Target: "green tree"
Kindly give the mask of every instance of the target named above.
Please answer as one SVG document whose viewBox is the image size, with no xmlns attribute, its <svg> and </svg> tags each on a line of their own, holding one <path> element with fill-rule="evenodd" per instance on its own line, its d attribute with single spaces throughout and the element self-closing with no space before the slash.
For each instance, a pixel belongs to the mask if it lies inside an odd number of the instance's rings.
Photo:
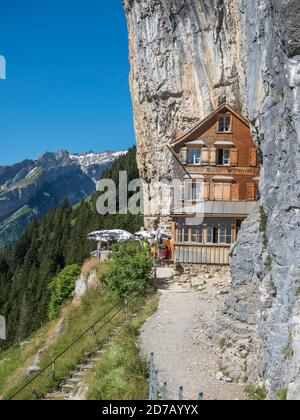
<svg viewBox="0 0 300 420">
<path fill-rule="evenodd" d="M 108 286 L 121 298 L 134 292 L 143 293 L 147 293 L 152 287 L 151 280 L 151 274 L 153 266 L 152 260 L 148 252 L 142 247 L 140 243 L 134 242 L 129 242 L 124 244 L 118 244 L 114 246 L 108 271 L 103 275 L 103 279 L 107 282 Z"/>
<path fill-rule="evenodd" d="M 55 276 L 48 286 L 49 291 L 50 290 L 51 294 L 48 312 L 49 320 L 52 320 L 58 317 L 62 308 L 67 301 L 71 299 L 73 293 L 75 288 L 75 283 L 78 278 L 80 274 L 80 267 L 76 264 L 69 266 L 65 267 L 57 276 Z"/>
<path fill-rule="evenodd" d="M 14 246 L 9 246 L 0 251 L 0 311 L 7 319 L 8 343 L 12 343 L 18 339 L 24 339 L 48 319 L 48 310 L 51 294 L 48 285 L 57 274 L 67 266 L 75 264 L 81 265 L 94 249 L 95 244 L 87 239 L 87 234 L 93 230 L 118 228 L 134 232 L 140 229 L 143 223 L 143 216 L 123 215 L 110 215 L 102 216 L 97 213 L 96 203 L 100 193 L 95 194 L 72 209 L 66 200 L 56 209 L 49 211 L 41 220 L 32 222 Z M 118 188 L 119 176 L 119 171 L 127 171 L 129 181 L 139 176 L 136 161 L 136 148 L 132 147 L 127 154 L 116 160 L 111 168 L 103 172 L 103 178 L 114 179 Z"/>
</svg>

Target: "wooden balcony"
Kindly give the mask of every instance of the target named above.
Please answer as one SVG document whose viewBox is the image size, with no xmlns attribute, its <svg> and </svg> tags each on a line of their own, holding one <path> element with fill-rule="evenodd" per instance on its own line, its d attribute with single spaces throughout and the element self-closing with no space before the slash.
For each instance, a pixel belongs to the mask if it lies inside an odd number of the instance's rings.
<svg viewBox="0 0 300 420">
<path fill-rule="evenodd" d="M 185 264 L 205 264 L 228 265 L 229 263 L 229 252 L 231 245 L 213 244 L 199 244 L 179 243 L 175 243 L 174 252 L 174 256 L 175 262 L 179 262 Z"/>
</svg>

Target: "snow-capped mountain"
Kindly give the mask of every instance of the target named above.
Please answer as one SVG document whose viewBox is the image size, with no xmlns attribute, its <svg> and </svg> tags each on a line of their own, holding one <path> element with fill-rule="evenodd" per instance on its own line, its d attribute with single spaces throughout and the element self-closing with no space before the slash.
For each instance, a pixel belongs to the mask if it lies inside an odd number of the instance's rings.
<svg viewBox="0 0 300 420">
<path fill-rule="evenodd" d="M 127 151 L 123 151 L 115 152 L 108 151 L 100 153 L 89 152 L 82 154 L 69 154 L 70 158 L 75 161 L 79 164 L 83 172 L 87 174 L 94 182 L 98 181 L 104 169 L 111 166 L 112 162 L 119 157 L 123 155 L 127 154 Z"/>
<path fill-rule="evenodd" d="M 28 160 L 9 166 L 0 166 L 0 248 L 8 243 L 13 242 L 17 239 L 32 218 L 39 218 L 52 208 L 56 207 L 66 198 L 72 205 L 78 203 L 96 191 L 96 183 L 101 177 L 103 171 L 111 166 L 115 159 L 128 152 L 110 152 L 96 153 L 90 152 L 82 154 L 71 154 L 65 150 L 54 153 L 47 152 L 35 160 Z"/>
</svg>

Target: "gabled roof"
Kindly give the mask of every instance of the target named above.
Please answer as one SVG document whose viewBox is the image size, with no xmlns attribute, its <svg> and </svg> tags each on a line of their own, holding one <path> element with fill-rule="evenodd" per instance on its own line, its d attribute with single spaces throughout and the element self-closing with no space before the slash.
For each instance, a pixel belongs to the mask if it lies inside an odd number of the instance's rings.
<svg viewBox="0 0 300 420">
<path fill-rule="evenodd" d="M 249 120 L 242 115 L 232 107 L 229 104 L 225 103 L 220 106 L 210 114 L 203 120 L 200 122 L 193 128 L 182 135 L 171 142 L 171 146 L 173 147 L 181 143 L 186 141 L 189 137 L 195 133 L 200 129 L 206 125 L 209 121 L 220 113 L 225 112 L 230 112 L 243 122 L 246 126 L 250 128 L 250 124 Z"/>
</svg>

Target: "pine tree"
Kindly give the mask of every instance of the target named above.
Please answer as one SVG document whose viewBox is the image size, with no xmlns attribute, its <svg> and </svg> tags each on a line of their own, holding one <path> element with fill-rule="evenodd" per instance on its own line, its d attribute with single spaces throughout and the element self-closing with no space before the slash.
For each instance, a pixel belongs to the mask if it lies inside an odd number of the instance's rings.
<svg viewBox="0 0 300 420">
<path fill-rule="evenodd" d="M 66 200 L 56 209 L 50 211 L 39 221 L 33 221 L 15 245 L 7 247 L 0 252 L 0 313 L 6 316 L 8 329 L 8 341 L 12 342 L 19 338 L 24 338 L 41 326 L 47 319 L 50 294 L 48 286 L 52 279 L 68 265 L 76 264 L 81 265 L 85 259 L 89 256 L 95 245 L 86 238 L 89 232 L 100 229 L 123 229 L 133 232 L 138 230 L 142 224 L 142 217 L 130 215 L 110 215 L 102 216 L 97 213 L 96 203 L 100 193 L 97 193 L 72 209 Z M 112 167 L 103 173 L 103 178 L 109 178 L 114 180 L 117 186 L 119 182 L 119 171 L 128 171 L 128 181 L 139 176 L 136 161 L 136 147 L 130 148 L 127 155 L 122 156 L 116 160 Z"/>
</svg>

